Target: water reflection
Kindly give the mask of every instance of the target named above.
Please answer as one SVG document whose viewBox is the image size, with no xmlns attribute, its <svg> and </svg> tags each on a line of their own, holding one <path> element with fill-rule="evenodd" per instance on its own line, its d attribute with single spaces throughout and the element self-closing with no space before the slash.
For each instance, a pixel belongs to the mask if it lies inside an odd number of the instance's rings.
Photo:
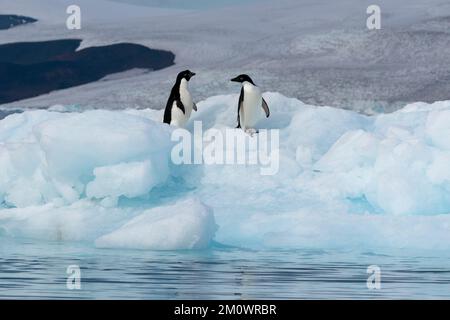
<svg viewBox="0 0 450 320">
<path fill-rule="evenodd" d="M 339 298 L 343 299 L 388 298 L 448 298 L 450 294 L 450 258 L 441 255 L 421 256 L 384 255 L 351 252 L 298 250 L 254 251 L 229 248 L 218 248 L 205 251 L 189 252 L 158 252 L 111 250 L 102 250 L 83 245 L 72 245 L 57 243 L 19 243 L 11 240 L 0 243 L 0 298 L 117 299 L 302 299 Z M 74 264 L 80 266 L 82 271 L 82 291 L 66 290 L 66 267 Z M 382 289 L 374 291 L 366 289 L 367 265 L 378 264 L 382 270 Z"/>
</svg>

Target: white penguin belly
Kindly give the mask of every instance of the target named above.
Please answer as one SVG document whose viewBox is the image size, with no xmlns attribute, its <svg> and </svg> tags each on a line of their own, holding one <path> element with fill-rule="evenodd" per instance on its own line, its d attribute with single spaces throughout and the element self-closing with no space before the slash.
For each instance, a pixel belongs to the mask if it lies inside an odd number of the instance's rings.
<svg viewBox="0 0 450 320">
<path fill-rule="evenodd" d="M 175 101 L 172 106 L 171 113 L 171 120 L 170 124 L 175 126 L 182 127 L 184 126 L 188 119 L 181 109 L 179 109 Z"/>
<path fill-rule="evenodd" d="M 240 111 L 241 127 L 244 129 L 253 129 L 256 124 L 261 118 L 262 100 L 261 90 L 257 87 L 252 85 L 244 85 L 244 99 L 241 112 Z"/>
<path fill-rule="evenodd" d="M 182 89 L 180 92 L 180 98 L 183 105 L 185 109 L 185 115 L 187 119 L 185 120 L 188 120 L 189 119 L 193 109 L 193 102 L 192 98 L 190 94 L 187 90 L 184 93 Z"/>
</svg>

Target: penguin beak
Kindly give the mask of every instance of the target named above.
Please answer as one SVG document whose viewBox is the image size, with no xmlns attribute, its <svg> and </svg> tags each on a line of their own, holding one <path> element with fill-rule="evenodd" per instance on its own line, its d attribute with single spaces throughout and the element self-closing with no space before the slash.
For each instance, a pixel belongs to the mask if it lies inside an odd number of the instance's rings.
<svg viewBox="0 0 450 320">
<path fill-rule="evenodd" d="M 239 77 L 236 77 L 234 78 L 229 81 L 236 82 L 240 82 L 239 79 Z"/>
<path fill-rule="evenodd" d="M 192 72 L 190 73 L 190 77 L 192 77 L 196 75 L 196 73 Z"/>
</svg>

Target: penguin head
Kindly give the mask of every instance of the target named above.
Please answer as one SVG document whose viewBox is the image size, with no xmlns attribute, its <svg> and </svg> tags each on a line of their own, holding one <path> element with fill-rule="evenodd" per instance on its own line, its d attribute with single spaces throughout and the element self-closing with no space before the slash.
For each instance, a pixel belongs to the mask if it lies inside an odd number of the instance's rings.
<svg viewBox="0 0 450 320">
<path fill-rule="evenodd" d="M 242 74 L 230 80 L 233 82 L 237 82 L 242 83 L 247 81 L 248 82 L 254 85 L 254 83 L 250 77 L 246 74 Z"/>
<path fill-rule="evenodd" d="M 191 70 L 186 70 L 181 72 L 180 72 L 177 77 L 177 80 L 181 81 L 182 79 L 186 79 L 186 81 L 189 81 L 195 74 L 196 73 L 189 71 Z"/>
</svg>

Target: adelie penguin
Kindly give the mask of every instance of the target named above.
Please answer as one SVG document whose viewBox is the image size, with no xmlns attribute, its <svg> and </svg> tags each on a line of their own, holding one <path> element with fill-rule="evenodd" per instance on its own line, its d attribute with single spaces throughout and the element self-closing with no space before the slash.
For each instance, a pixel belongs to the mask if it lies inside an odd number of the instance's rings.
<svg viewBox="0 0 450 320">
<path fill-rule="evenodd" d="M 165 109 L 163 122 L 171 125 L 179 127 L 183 127 L 189 119 L 192 111 L 193 110 L 197 111 L 197 107 L 193 100 L 188 88 L 188 81 L 196 74 L 190 70 L 186 70 L 179 73 L 177 77 L 176 82 L 172 89 L 168 100 Z"/>
<path fill-rule="evenodd" d="M 255 85 L 255 84 L 249 76 L 245 74 L 242 74 L 234 78 L 230 81 L 242 83 L 242 85 L 238 105 L 237 128 L 242 128 L 246 132 L 252 134 L 258 132 L 254 127 L 260 118 L 262 108 L 266 116 L 269 117 L 270 111 L 268 106 L 262 95 L 260 88 Z"/>
</svg>

